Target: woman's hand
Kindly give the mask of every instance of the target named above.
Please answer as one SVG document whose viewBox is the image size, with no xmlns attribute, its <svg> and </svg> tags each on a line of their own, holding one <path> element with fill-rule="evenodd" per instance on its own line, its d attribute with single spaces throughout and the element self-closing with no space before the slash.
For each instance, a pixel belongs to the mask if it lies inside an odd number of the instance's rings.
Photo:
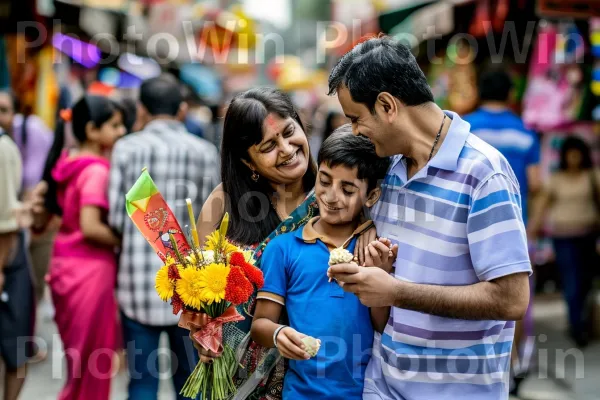
<svg viewBox="0 0 600 400">
<path fill-rule="evenodd" d="M 277 348 L 282 356 L 289 359 L 300 360 L 306 360 L 310 359 L 310 355 L 305 350 L 305 346 L 302 341 L 302 339 L 307 336 L 298 332 L 290 327 L 285 327 L 278 332 L 277 337 Z"/>
<path fill-rule="evenodd" d="M 212 352 L 203 348 L 196 340 L 193 335 L 201 329 L 192 327 L 191 327 L 189 336 L 194 346 L 198 352 L 201 362 L 206 363 L 212 363 L 215 359 L 220 357 L 221 355 Z"/>
<path fill-rule="evenodd" d="M 379 239 L 368 244 L 366 248 L 365 255 L 366 260 L 365 262 L 365 266 L 370 267 L 378 267 L 389 273 L 391 273 L 398 251 L 398 244 L 393 244 L 388 238 L 379 238 Z"/>
<path fill-rule="evenodd" d="M 376 240 L 377 236 L 376 229 L 373 225 L 370 229 L 363 233 L 358 237 L 354 252 L 355 257 L 357 257 L 359 261 L 359 265 L 364 265 L 366 261 L 366 249 L 368 244 Z"/>
</svg>

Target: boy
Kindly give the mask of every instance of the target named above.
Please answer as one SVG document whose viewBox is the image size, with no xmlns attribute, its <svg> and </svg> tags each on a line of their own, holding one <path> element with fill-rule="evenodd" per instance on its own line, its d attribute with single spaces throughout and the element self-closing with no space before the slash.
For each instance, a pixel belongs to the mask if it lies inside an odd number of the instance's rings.
<svg viewBox="0 0 600 400">
<path fill-rule="evenodd" d="M 276 238 L 268 245 L 263 256 L 262 265 L 266 284 L 257 296 L 258 300 L 251 333 L 256 342 L 268 348 L 277 347 L 281 355 L 291 360 L 284 381 L 283 397 L 291 399 L 310 399 L 321 398 L 350 400 L 362 398 L 364 373 L 371 354 L 374 331 L 370 320 L 378 330 L 383 330 L 389 315 L 389 308 L 370 310 L 361 304 L 357 297 L 347 293 L 334 281 L 329 280 L 327 273 L 330 250 L 344 246 L 352 254 L 357 236 L 372 225 L 371 221 L 360 223 L 363 206 L 372 207 L 381 195 L 377 183 L 384 177 L 389 166 L 389 160 L 378 157 L 371 142 L 364 137 L 353 136 L 349 125 L 343 125 L 324 142 L 318 157 L 319 169 L 315 190 L 321 217 L 312 218 L 303 228 Z M 386 239 L 371 243 L 367 252 L 373 255 L 368 265 L 377 265 L 390 272 L 392 268 L 391 250 Z M 319 352 L 311 359 L 302 340 L 307 335 L 323 341 Z M 289 327 L 278 324 L 284 306 L 289 318 Z"/>
</svg>

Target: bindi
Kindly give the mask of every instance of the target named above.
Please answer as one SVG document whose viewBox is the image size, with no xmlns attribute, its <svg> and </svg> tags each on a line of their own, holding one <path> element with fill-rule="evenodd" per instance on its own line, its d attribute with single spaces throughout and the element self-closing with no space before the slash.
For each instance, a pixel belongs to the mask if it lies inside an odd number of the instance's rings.
<svg viewBox="0 0 600 400">
<path fill-rule="evenodd" d="M 267 125 L 272 128 L 275 127 L 276 122 L 274 116 L 271 114 L 269 114 L 266 119 Z"/>
</svg>

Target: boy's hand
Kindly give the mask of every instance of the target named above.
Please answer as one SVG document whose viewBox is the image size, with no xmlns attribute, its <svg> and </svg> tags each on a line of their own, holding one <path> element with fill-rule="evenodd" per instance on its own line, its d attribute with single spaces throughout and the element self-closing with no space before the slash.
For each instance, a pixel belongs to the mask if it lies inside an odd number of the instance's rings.
<svg viewBox="0 0 600 400">
<path fill-rule="evenodd" d="M 373 266 L 378 267 L 390 274 L 393 268 L 393 264 L 396 259 L 398 251 L 398 245 L 396 244 L 392 245 L 391 241 L 386 238 L 379 238 L 379 239 L 368 244 L 365 251 L 365 266 L 369 267 Z"/>
<path fill-rule="evenodd" d="M 300 360 L 306 360 L 310 359 L 310 355 L 304 350 L 305 346 L 301 339 L 307 336 L 298 332 L 290 327 L 285 327 L 278 332 L 277 339 L 277 348 L 282 356 L 289 359 Z"/>
</svg>

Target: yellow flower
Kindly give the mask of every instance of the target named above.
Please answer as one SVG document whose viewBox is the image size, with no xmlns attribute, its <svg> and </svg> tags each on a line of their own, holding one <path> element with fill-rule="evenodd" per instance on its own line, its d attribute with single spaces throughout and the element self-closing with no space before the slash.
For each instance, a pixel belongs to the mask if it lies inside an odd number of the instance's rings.
<svg viewBox="0 0 600 400">
<path fill-rule="evenodd" d="M 223 264 L 219 264 L 213 263 L 202 269 L 202 275 L 200 283 L 203 287 L 202 292 L 202 296 L 205 302 L 210 305 L 214 302 L 221 302 L 225 297 L 225 290 L 227 283 L 227 278 L 231 267 L 228 267 Z"/>
<path fill-rule="evenodd" d="M 167 301 L 173 296 L 174 292 L 174 286 L 173 282 L 169 278 L 168 273 L 169 265 L 165 265 L 157 272 L 156 277 L 155 284 L 155 288 L 159 296 L 163 301 Z"/>
<path fill-rule="evenodd" d="M 176 284 L 176 291 L 185 305 L 199 310 L 201 309 L 201 303 L 203 302 L 202 293 L 203 286 L 200 285 L 201 275 L 201 270 L 194 267 L 189 267 L 180 270 L 180 278 Z"/>
<path fill-rule="evenodd" d="M 176 263 L 176 260 L 170 255 L 169 254 L 166 258 L 164 266 L 169 266 Z"/>
<path fill-rule="evenodd" d="M 209 251 L 213 251 L 217 253 L 221 250 L 219 247 L 219 243 L 221 240 L 221 236 L 220 231 L 216 230 L 206 237 L 205 250 Z M 239 248 L 235 246 L 228 241 L 223 237 L 222 246 L 222 254 L 226 256 L 231 253 L 239 250 Z"/>
</svg>

